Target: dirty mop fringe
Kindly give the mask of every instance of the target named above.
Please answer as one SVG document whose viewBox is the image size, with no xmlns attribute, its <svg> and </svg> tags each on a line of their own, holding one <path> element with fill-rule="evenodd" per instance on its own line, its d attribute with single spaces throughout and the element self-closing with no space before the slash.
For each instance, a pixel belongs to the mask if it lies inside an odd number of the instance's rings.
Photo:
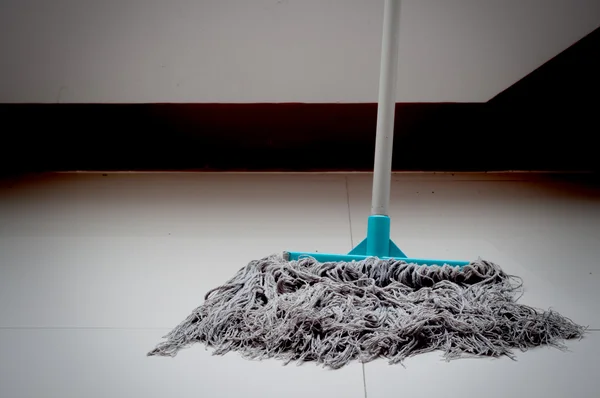
<svg viewBox="0 0 600 398">
<path fill-rule="evenodd" d="M 390 363 L 400 363 L 409 356 L 441 349 L 446 360 L 468 356 L 514 357 L 514 351 L 547 344 L 564 350 L 563 340 L 582 337 L 586 329 L 554 311 L 542 311 L 516 302 L 523 288 L 520 278 L 505 273 L 495 263 L 479 260 L 461 268 L 446 266 L 421 266 L 396 260 L 368 259 L 356 262 L 320 263 L 310 258 L 287 262 L 284 256 L 274 255 L 249 263 L 225 284 L 208 292 L 202 305 L 164 338 L 148 356 L 175 356 L 179 350 L 197 342 L 213 347 L 217 356 L 236 350 L 249 359 L 277 358 L 289 362 L 315 361 L 327 367 L 340 368 L 356 359 L 365 363 L 379 357 L 387 358 Z"/>
</svg>

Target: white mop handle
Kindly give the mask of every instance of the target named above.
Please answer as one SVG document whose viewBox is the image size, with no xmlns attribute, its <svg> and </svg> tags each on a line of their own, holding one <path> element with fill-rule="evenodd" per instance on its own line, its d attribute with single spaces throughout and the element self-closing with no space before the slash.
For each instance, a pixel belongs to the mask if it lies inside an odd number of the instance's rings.
<svg viewBox="0 0 600 398">
<path fill-rule="evenodd" d="M 377 120 L 373 185 L 372 205 L 371 214 L 376 215 L 388 215 L 390 196 L 394 123 L 398 65 L 400 21 L 400 0 L 385 0 L 383 32 L 382 42 Z"/>
</svg>

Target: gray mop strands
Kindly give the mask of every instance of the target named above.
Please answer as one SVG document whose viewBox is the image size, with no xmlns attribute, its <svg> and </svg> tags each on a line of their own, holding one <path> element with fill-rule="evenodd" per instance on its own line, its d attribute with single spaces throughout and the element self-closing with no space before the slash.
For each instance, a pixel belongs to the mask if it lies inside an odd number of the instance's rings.
<svg viewBox="0 0 600 398">
<path fill-rule="evenodd" d="M 327 367 L 340 368 L 355 359 L 366 363 L 378 357 L 387 358 L 390 363 L 398 363 L 415 354 L 441 350 L 447 360 L 467 356 L 514 357 L 514 349 L 524 350 L 542 344 L 564 349 L 563 340 L 582 337 L 586 328 L 553 311 L 541 311 L 517 302 L 522 285 L 519 277 L 508 275 L 495 263 L 479 260 L 461 268 L 446 266 L 421 266 L 397 260 L 382 260 L 375 258 L 354 262 L 320 263 L 311 258 L 288 262 L 283 256 L 275 255 L 251 262 L 225 284 L 208 292 L 204 303 L 176 328 L 148 355 L 175 356 L 179 350 L 197 341 L 213 347 L 217 356 L 236 350 L 249 359 L 277 358 L 289 362 L 315 361 Z"/>
</svg>

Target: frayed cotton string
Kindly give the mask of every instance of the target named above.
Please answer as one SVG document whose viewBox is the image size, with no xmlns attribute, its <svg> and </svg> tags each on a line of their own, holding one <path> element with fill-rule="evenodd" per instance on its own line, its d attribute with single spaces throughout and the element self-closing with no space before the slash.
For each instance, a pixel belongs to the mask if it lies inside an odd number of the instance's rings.
<svg viewBox="0 0 600 398">
<path fill-rule="evenodd" d="M 442 349 L 447 360 L 468 356 L 514 357 L 513 349 L 525 350 L 542 344 L 564 349 L 563 340 L 582 337 L 586 329 L 554 311 L 541 311 L 516 302 L 522 286 L 520 278 L 505 274 L 499 266 L 490 262 L 479 260 L 461 268 L 448 266 L 421 266 L 396 260 L 381 260 L 372 258 L 357 262 L 320 263 L 311 258 L 288 262 L 283 256 L 275 255 L 250 262 L 225 284 L 208 292 L 202 305 L 165 337 L 165 341 L 147 355 L 175 356 L 179 350 L 198 341 L 215 348 L 214 354 L 221 355 L 231 351 L 239 351 L 244 357 L 252 359 L 279 358 L 288 363 L 292 361 L 315 361 L 331 368 L 340 368 L 355 359 L 365 362 L 384 356 L 391 363 L 398 363 L 413 355 Z"/>
</svg>

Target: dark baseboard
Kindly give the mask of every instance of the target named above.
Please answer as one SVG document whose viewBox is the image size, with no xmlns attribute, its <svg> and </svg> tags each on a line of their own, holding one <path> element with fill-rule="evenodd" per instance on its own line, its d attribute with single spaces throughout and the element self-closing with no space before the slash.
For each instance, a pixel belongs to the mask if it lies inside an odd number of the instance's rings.
<svg viewBox="0 0 600 398">
<path fill-rule="evenodd" d="M 339 104 L 266 103 L 262 104 L 2 104 L 0 110 L 3 125 L 1 139 L 3 152 L 0 168 L 5 173 L 74 170 L 196 170 L 221 171 L 372 171 L 377 107 L 374 103 Z M 589 117 L 573 121 L 573 105 L 514 107 L 481 103 L 397 103 L 393 169 L 399 171 L 589 170 L 599 170 L 598 163 L 586 123 Z"/>
</svg>

